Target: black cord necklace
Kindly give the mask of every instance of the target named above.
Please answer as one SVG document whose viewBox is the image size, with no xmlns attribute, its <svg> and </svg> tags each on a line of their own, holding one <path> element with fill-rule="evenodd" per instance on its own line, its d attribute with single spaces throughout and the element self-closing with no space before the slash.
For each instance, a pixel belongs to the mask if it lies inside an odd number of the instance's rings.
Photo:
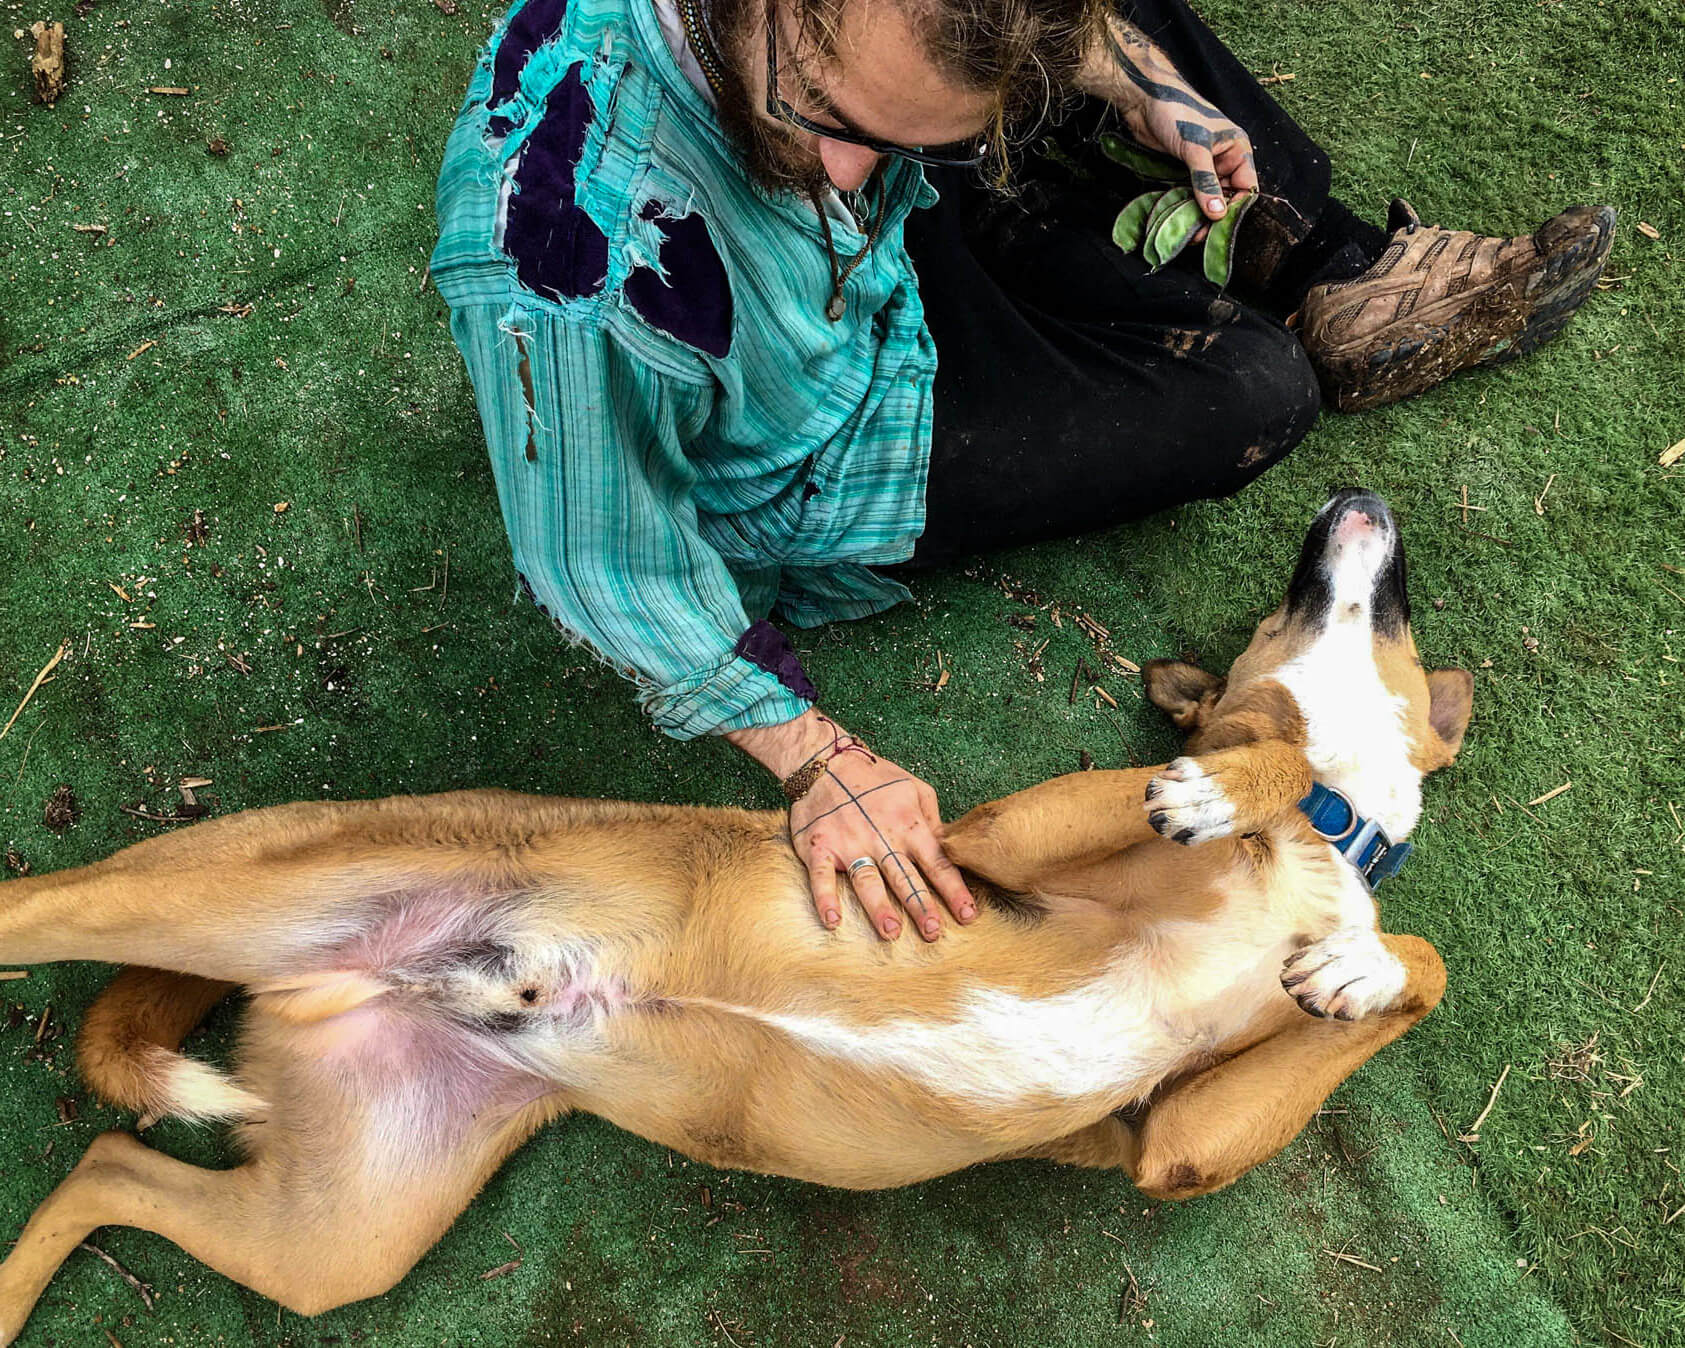
<svg viewBox="0 0 1685 1348">
<path fill-rule="evenodd" d="M 884 216 L 884 191 L 881 174 L 874 174 L 877 197 L 876 210 L 869 213 L 863 248 L 844 265 L 840 264 L 835 250 L 830 220 L 817 191 L 810 191 L 810 198 L 820 223 L 832 280 L 831 292 L 824 309 L 826 318 L 835 323 L 846 313 L 846 301 L 842 292 L 846 283 L 869 255 L 880 234 Z M 723 59 L 709 32 L 699 0 L 675 0 L 687 42 L 718 103 L 725 100 L 725 68 Z"/>
</svg>

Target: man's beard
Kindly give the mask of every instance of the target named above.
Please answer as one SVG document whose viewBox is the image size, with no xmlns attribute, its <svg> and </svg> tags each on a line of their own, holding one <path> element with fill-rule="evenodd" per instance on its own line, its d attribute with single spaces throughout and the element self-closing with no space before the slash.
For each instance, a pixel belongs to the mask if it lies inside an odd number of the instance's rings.
<svg viewBox="0 0 1685 1348">
<path fill-rule="evenodd" d="M 764 51 L 765 0 L 704 0 L 709 30 L 720 49 L 723 88 L 716 91 L 718 118 L 752 181 L 770 195 L 793 193 L 818 199 L 832 187 L 817 152 L 801 143 L 793 129 L 769 119 L 758 106 L 743 72 L 749 68 L 748 62 Z"/>
</svg>

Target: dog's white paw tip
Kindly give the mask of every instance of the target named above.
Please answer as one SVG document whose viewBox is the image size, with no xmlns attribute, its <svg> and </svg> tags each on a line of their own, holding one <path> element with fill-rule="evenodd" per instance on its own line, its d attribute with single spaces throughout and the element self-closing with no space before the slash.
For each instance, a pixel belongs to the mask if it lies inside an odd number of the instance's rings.
<svg viewBox="0 0 1685 1348">
<path fill-rule="evenodd" d="M 1404 989 L 1407 975 L 1401 963 L 1388 951 L 1372 928 L 1344 928 L 1298 951 L 1284 962 L 1280 983 L 1308 1015 L 1352 1021 L 1385 1010 L 1395 1002 Z"/>
<path fill-rule="evenodd" d="M 1184 757 L 1173 761 L 1149 782 L 1144 796 L 1150 826 L 1162 836 L 1185 845 L 1196 845 L 1233 833 L 1234 807 L 1220 786 L 1193 759 Z"/>
</svg>

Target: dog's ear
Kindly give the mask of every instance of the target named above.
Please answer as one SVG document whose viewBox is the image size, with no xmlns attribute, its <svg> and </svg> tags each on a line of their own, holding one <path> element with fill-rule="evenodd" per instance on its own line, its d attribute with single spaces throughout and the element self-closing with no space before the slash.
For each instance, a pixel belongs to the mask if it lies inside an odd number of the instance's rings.
<svg viewBox="0 0 1685 1348">
<path fill-rule="evenodd" d="M 1458 668 L 1428 670 L 1427 677 L 1430 698 L 1429 723 L 1440 744 L 1441 752 L 1437 766 L 1447 766 L 1454 760 L 1459 750 L 1472 714 L 1473 678 L 1469 671 Z"/>
<path fill-rule="evenodd" d="M 1143 666 L 1142 672 L 1148 698 L 1165 713 L 1179 729 L 1193 730 L 1204 721 L 1225 689 L 1225 680 L 1182 660 L 1154 659 Z"/>
</svg>

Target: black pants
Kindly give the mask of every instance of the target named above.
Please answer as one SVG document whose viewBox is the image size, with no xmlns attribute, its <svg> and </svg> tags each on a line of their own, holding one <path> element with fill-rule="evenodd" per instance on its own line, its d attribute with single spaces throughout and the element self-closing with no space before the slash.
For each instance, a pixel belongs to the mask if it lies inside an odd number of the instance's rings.
<svg viewBox="0 0 1685 1348">
<path fill-rule="evenodd" d="M 938 356 L 926 530 L 909 565 L 938 564 L 977 552 L 1107 527 L 1191 500 L 1231 495 L 1288 452 L 1307 432 L 1320 409 L 1318 386 L 1301 346 L 1281 322 L 1315 281 L 1357 274 L 1379 254 L 1386 237 L 1329 197 L 1329 160 L 1181 0 L 1126 0 L 1128 16 L 1165 50 L 1187 80 L 1252 138 L 1262 188 L 1290 202 L 1265 218 L 1261 202 L 1240 231 L 1240 251 L 1269 255 L 1248 269 L 1255 285 L 1221 294 L 1201 276 L 1197 246 L 1157 274 L 1110 243 L 1111 220 L 1144 185 L 1094 150 L 1094 137 L 1116 115 L 1097 100 L 1086 100 L 1050 131 L 1063 153 L 1055 158 L 1027 154 L 1015 196 L 1001 197 L 965 170 L 928 170 L 942 201 L 909 217 L 905 232 Z"/>
</svg>

